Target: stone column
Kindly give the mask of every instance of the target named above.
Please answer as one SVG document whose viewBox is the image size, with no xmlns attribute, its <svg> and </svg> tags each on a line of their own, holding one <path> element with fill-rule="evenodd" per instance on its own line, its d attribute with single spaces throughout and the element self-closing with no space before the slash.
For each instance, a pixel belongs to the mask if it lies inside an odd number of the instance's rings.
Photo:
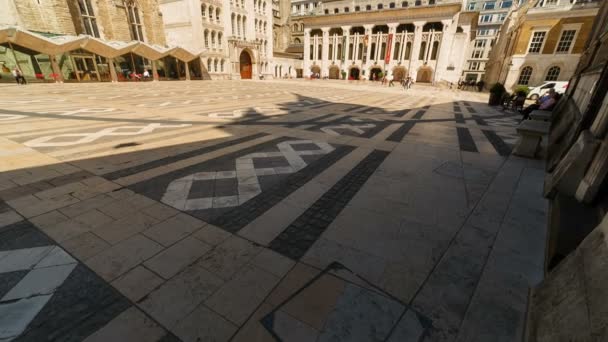
<svg viewBox="0 0 608 342">
<path fill-rule="evenodd" d="M 345 43 L 343 47 L 344 55 L 344 63 L 342 63 L 342 70 L 348 72 L 347 68 L 350 63 L 349 56 L 350 48 L 349 50 L 350 38 L 350 30 L 351 26 L 342 26 L 343 36 L 343 40 Z M 354 46 L 353 49 L 354 51 Z"/>
<path fill-rule="evenodd" d="M 447 69 L 449 65 L 450 61 L 450 53 L 452 49 L 453 41 L 455 33 L 455 25 L 452 25 L 452 20 L 442 20 L 443 27 L 442 34 L 437 57 L 436 65 L 436 69 L 433 75 L 433 82 L 442 80 L 442 76 L 444 73 L 448 74 Z M 445 81 L 457 83 L 458 77 L 459 73 L 455 73 L 452 71 L 448 72 L 452 75 Z M 465 51 L 466 54 L 466 48 Z"/>
<path fill-rule="evenodd" d="M 371 25 L 364 25 L 365 31 L 366 36 L 367 34 L 368 40 L 368 44 L 366 48 L 366 61 L 362 66 L 362 72 L 366 69 L 367 69 L 366 65 L 370 65 L 371 48 L 372 42 L 372 30 L 374 26 L 373 24 Z M 365 74 L 366 78 L 370 76 Z"/>
<path fill-rule="evenodd" d="M 304 59 L 303 66 L 303 76 L 306 77 L 310 77 L 311 72 L 310 71 L 311 60 L 310 57 L 311 50 L 310 49 L 310 33 L 311 29 L 309 28 L 305 28 L 304 33 L 304 56 L 303 61 Z"/>
<path fill-rule="evenodd" d="M 410 57 L 408 71 L 410 77 L 415 78 L 415 73 L 413 74 L 412 68 L 417 68 L 420 63 L 418 59 L 420 51 L 420 47 L 422 40 L 422 28 L 426 22 L 421 21 L 414 22 L 415 27 L 414 38 L 412 44 L 412 51 Z"/>
<path fill-rule="evenodd" d="M 324 27 L 322 28 L 321 28 L 323 36 L 322 37 L 322 50 L 321 73 L 321 77 L 327 76 L 328 69 L 329 65 L 329 32 L 330 28 L 328 27 Z"/>
<path fill-rule="evenodd" d="M 185 76 L 187 77 L 185 77 L 187 81 L 190 81 L 191 80 L 189 66 L 188 62 L 184 62 L 185 64 Z"/>
<path fill-rule="evenodd" d="M 153 80 L 155 81 L 159 81 L 159 77 L 157 69 L 157 65 L 155 60 L 152 61 L 152 66 Z"/>
<path fill-rule="evenodd" d="M 55 82 L 62 83 L 63 83 L 64 79 L 58 64 L 55 56 L 53 55 L 49 55 L 49 59 L 50 59 L 53 72 L 53 73 L 57 75 L 55 78 L 54 76 Z M 112 79 L 114 81 L 116 77 L 115 70 L 114 71 L 114 75 Z"/>
<path fill-rule="evenodd" d="M 114 60 L 113 58 L 108 58 L 108 65 L 110 70 L 111 80 L 113 82 L 118 82 L 118 80 L 115 67 Z"/>
<path fill-rule="evenodd" d="M 393 61 L 393 57 L 395 53 L 394 48 L 395 50 L 396 36 L 396 29 L 399 24 L 397 23 L 390 23 L 388 24 L 387 24 L 389 28 L 389 35 L 392 34 L 392 40 L 390 46 L 390 52 L 389 61 L 389 65 L 385 66 L 388 68 L 390 67 L 390 75 L 392 75 L 392 67 L 397 62 Z M 388 45 L 386 49 L 389 49 Z"/>
</svg>

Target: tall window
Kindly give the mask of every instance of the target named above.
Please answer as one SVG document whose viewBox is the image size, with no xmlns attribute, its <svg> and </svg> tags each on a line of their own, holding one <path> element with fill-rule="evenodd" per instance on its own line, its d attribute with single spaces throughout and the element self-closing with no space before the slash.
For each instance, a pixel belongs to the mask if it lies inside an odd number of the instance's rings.
<svg viewBox="0 0 608 342">
<path fill-rule="evenodd" d="M 437 58 L 438 50 L 439 46 L 439 42 L 437 41 L 436 40 L 433 44 L 431 54 L 431 60 L 436 60 Z"/>
<path fill-rule="evenodd" d="M 519 85 L 528 85 L 533 71 L 532 67 L 528 66 L 527 66 L 522 69 L 522 70 L 519 77 L 518 82 Z"/>
<path fill-rule="evenodd" d="M 407 1 L 403 1 L 401 5 L 401 7 L 408 7 L 408 2 Z"/>
<path fill-rule="evenodd" d="M 545 31 L 536 31 L 538 32 L 533 32 L 533 33 L 528 51 L 528 53 L 540 53 L 541 51 L 546 33 Z"/>
<path fill-rule="evenodd" d="M 479 21 L 483 23 L 487 22 L 491 22 L 492 20 L 492 15 L 484 15 L 480 16 L 480 17 Z"/>
<path fill-rule="evenodd" d="M 426 53 L 426 42 L 423 41 L 421 44 L 420 50 L 418 58 L 419 60 L 423 60 Z"/>
<path fill-rule="evenodd" d="M 410 42 L 406 43 L 406 49 L 404 54 L 404 58 L 407 60 L 411 59 L 410 58 L 411 52 L 411 48 L 412 44 L 413 43 Z"/>
<path fill-rule="evenodd" d="M 100 37 L 92 5 L 90 0 L 79 0 L 78 2 L 83 26 L 86 34 L 96 37 Z"/>
<path fill-rule="evenodd" d="M 564 30 L 559 41 L 556 49 L 556 53 L 569 53 L 576 34 L 576 30 Z"/>
<path fill-rule="evenodd" d="M 360 6 L 355 6 L 355 11 L 358 12 L 360 11 Z"/>
<path fill-rule="evenodd" d="M 369 11 L 373 8 L 372 7 L 371 5 L 366 5 L 366 10 Z"/>
<path fill-rule="evenodd" d="M 395 8 L 395 4 L 396 3 L 393 2 L 389 3 L 389 8 Z"/>
<path fill-rule="evenodd" d="M 125 7 L 127 12 L 127 16 L 129 23 L 131 34 L 132 39 L 139 41 L 144 41 L 143 28 L 140 17 L 138 8 L 133 1 L 129 1 L 125 3 Z"/>
<path fill-rule="evenodd" d="M 378 4 L 377 7 L 378 11 L 379 10 L 383 9 L 383 4 Z"/>
<path fill-rule="evenodd" d="M 201 6 L 201 15 L 204 22 L 206 19 L 206 6 L 207 5 L 203 4 Z"/>
<path fill-rule="evenodd" d="M 506 0 L 508 1 L 503 1 L 501 2 L 501 6 L 499 7 L 504 8 L 509 8 L 511 7 L 513 2 L 511 1 L 513 0 Z"/>
<path fill-rule="evenodd" d="M 400 46 L 400 42 L 395 42 L 395 47 L 393 53 L 393 60 L 398 60 L 399 58 Z"/>
<path fill-rule="evenodd" d="M 484 5 L 483 9 L 487 10 L 491 10 L 495 8 L 495 2 L 485 2 Z"/>
<path fill-rule="evenodd" d="M 557 81 L 560 73 L 561 71 L 560 67 L 554 66 L 550 68 L 549 69 L 545 78 L 546 81 Z"/>
</svg>

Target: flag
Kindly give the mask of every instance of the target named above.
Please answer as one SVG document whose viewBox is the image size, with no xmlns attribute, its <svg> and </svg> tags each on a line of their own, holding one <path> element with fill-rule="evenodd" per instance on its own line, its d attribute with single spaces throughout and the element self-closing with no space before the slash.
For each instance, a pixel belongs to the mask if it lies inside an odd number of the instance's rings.
<svg viewBox="0 0 608 342">
<path fill-rule="evenodd" d="M 391 49 L 393 34 L 389 34 L 387 40 L 386 50 L 385 57 L 385 62 L 387 65 L 390 61 L 391 57 Z"/>
</svg>

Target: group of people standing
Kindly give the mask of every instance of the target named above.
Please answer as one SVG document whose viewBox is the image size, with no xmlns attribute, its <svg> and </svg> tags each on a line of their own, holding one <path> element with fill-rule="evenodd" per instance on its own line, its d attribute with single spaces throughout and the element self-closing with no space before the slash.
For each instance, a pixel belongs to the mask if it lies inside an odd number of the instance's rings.
<svg viewBox="0 0 608 342">
<path fill-rule="evenodd" d="M 27 82 L 21 70 L 17 67 L 16 67 L 12 70 L 12 74 L 16 81 L 18 85 L 23 85 L 27 84 Z"/>
<path fill-rule="evenodd" d="M 407 78 L 403 78 L 399 81 L 404 90 L 410 89 L 413 83 L 413 79 L 410 77 L 405 77 Z M 386 84 L 388 81 L 388 86 L 390 87 L 394 86 L 394 79 L 393 75 L 389 75 L 382 78 L 382 85 Z"/>
</svg>

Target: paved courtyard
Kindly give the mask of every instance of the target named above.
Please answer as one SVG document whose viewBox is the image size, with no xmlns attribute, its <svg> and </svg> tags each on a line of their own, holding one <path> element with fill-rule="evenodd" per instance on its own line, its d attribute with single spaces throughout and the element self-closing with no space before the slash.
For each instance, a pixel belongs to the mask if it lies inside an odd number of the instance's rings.
<svg viewBox="0 0 608 342">
<path fill-rule="evenodd" d="M 523 335 L 529 287 L 542 279 L 547 205 L 542 197 L 543 162 L 511 156 L 519 117 L 487 106 L 487 95 L 421 86 L 409 90 L 343 82 L 341 81 L 218 81 L 100 84 L 0 85 L 0 341 L 365 341 L 520 341 Z"/>
</svg>

